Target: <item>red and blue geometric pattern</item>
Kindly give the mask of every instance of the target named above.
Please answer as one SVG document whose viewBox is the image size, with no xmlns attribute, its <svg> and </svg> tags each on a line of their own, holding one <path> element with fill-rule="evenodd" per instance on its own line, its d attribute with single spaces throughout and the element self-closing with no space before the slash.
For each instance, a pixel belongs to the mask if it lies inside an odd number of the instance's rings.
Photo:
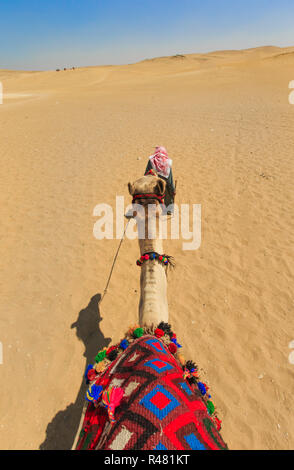
<svg viewBox="0 0 294 470">
<path fill-rule="evenodd" d="M 204 445 L 199 441 L 194 433 L 190 433 L 189 435 L 185 435 L 184 438 L 191 450 L 206 450 Z"/>
<path fill-rule="evenodd" d="M 167 353 L 162 342 L 157 339 L 153 338 L 152 339 L 146 340 L 146 344 L 147 344 L 151 346 L 155 349 L 156 352 L 160 353 L 167 354 Z"/>
<path fill-rule="evenodd" d="M 154 449 L 151 450 L 169 450 L 160 442 L 159 442 Z"/>
<path fill-rule="evenodd" d="M 101 406 L 95 408 L 93 404 L 89 403 L 77 449 L 130 450 L 219 450 L 223 450 L 227 448 L 210 415 L 197 386 L 192 386 L 184 379 L 182 367 L 161 340 L 150 335 L 146 335 L 132 342 L 125 351 L 115 359 L 99 379 L 109 386 L 118 384 L 124 391 L 124 395 L 120 405 L 115 410 L 115 423 L 110 426 L 105 408 Z"/>
<path fill-rule="evenodd" d="M 164 418 L 178 406 L 180 405 L 179 401 L 164 387 L 161 385 L 157 385 L 154 389 L 143 398 L 139 403 L 151 412 L 160 420 Z"/>
<path fill-rule="evenodd" d="M 189 387 L 186 382 L 182 381 L 184 382 L 180 382 L 179 384 L 181 388 L 185 391 L 188 396 L 192 396 L 193 394 L 192 390 Z"/>
<path fill-rule="evenodd" d="M 144 366 L 146 367 L 150 367 L 154 370 L 159 373 L 162 373 L 172 369 L 172 366 L 168 363 L 165 361 L 156 358 L 149 361 L 145 362 Z"/>
</svg>

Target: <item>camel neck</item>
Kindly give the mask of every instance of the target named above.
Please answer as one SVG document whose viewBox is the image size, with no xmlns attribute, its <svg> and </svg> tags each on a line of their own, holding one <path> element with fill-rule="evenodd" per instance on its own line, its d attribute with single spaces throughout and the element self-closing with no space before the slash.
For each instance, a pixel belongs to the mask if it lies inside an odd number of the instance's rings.
<svg viewBox="0 0 294 470">
<path fill-rule="evenodd" d="M 139 320 L 141 326 L 146 325 L 153 325 L 157 326 L 161 321 L 168 323 L 167 283 L 166 275 L 164 266 L 157 260 L 149 260 L 141 266 L 140 287 Z"/>
<path fill-rule="evenodd" d="M 140 325 L 158 325 L 161 321 L 168 322 L 167 284 L 166 273 L 166 269 L 163 264 L 156 260 L 148 260 L 141 266 L 140 287 L 140 293 L 139 316 Z M 139 246 L 141 255 L 145 253 L 152 252 L 163 254 L 163 244 L 161 239 L 155 237 L 155 232 L 153 233 L 151 229 L 148 233 L 148 225 L 146 222 L 145 231 L 145 239 L 139 239 Z"/>
</svg>

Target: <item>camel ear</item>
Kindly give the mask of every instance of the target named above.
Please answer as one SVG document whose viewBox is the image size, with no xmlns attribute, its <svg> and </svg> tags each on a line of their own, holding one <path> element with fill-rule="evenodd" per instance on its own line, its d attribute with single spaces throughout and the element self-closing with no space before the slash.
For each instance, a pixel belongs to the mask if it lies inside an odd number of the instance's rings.
<svg viewBox="0 0 294 470">
<path fill-rule="evenodd" d="M 155 194 L 163 195 L 165 193 L 166 183 L 164 180 L 160 179 L 158 179 L 158 181 L 155 187 Z"/>
<path fill-rule="evenodd" d="M 128 185 L 128 187 L 130 195 L 131 195 L 133 196 L 135 191 L 134 186 L 134 185 L 129 182 Z"/>
</svg>

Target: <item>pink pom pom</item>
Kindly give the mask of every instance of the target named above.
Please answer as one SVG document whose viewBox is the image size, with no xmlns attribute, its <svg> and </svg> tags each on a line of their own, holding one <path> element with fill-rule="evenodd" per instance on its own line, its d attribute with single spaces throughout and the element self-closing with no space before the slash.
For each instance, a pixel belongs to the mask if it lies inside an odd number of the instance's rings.
<svg viewBox="0 0 294 470">
<path fill-rule="evenodd" d="M 149 259 L 149 255 L 147 253 L 145 256 L 145 260 L 148 260 Z"/>
<path fill-rule="evenodd" d="M 114 416 L 115 408 L 120 405 L 122 399 L 124 394 L 124 390 L 122 388 L 118 387 L 110 387 L 109 389 L 103 392 L 102 398 L 102 402 L 106 408 L 107 408 L 110 421 L 114 424 L 115 420 Z"/>
</svg>

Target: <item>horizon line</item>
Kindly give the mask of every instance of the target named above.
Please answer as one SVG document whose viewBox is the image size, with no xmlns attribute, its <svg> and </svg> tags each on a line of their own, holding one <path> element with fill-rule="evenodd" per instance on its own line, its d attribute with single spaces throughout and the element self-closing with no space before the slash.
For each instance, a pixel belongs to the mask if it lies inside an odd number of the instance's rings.
<svg viewBox="0 0 294 470">
<path fill-rule="evenodd" d="M 135 65 L 147 61 L 152 61 L 152 60 L 168 58 L 183 57 L 191 55 L 205 55 L 222 52 L 238 52 L 270 48 L 283 49 L 294 48 L 294 45 L 283 46 L 269 45 L 263 45 L 254 47 L 235 49 L 218 49 L 212 50 L 205 52 L 189 52 L 187 53 L 183 52 L 179 53 L 179 52 L 168 55 L 158 56 L 151 57 L 138 60 L 134 62 L 119 64 L 82 65 L 76 66 L 75 65 L 64 67 L 57 67 L 54 69 L 46 69 L 42 70 L 38 69 L 12 69 L 0 68 L 0 71 L 18 72 L 37 73 L 55 71 L 62 71 L 75 69 L 105 67 L 117 67 L 131 65 Z"/>
</svg>

